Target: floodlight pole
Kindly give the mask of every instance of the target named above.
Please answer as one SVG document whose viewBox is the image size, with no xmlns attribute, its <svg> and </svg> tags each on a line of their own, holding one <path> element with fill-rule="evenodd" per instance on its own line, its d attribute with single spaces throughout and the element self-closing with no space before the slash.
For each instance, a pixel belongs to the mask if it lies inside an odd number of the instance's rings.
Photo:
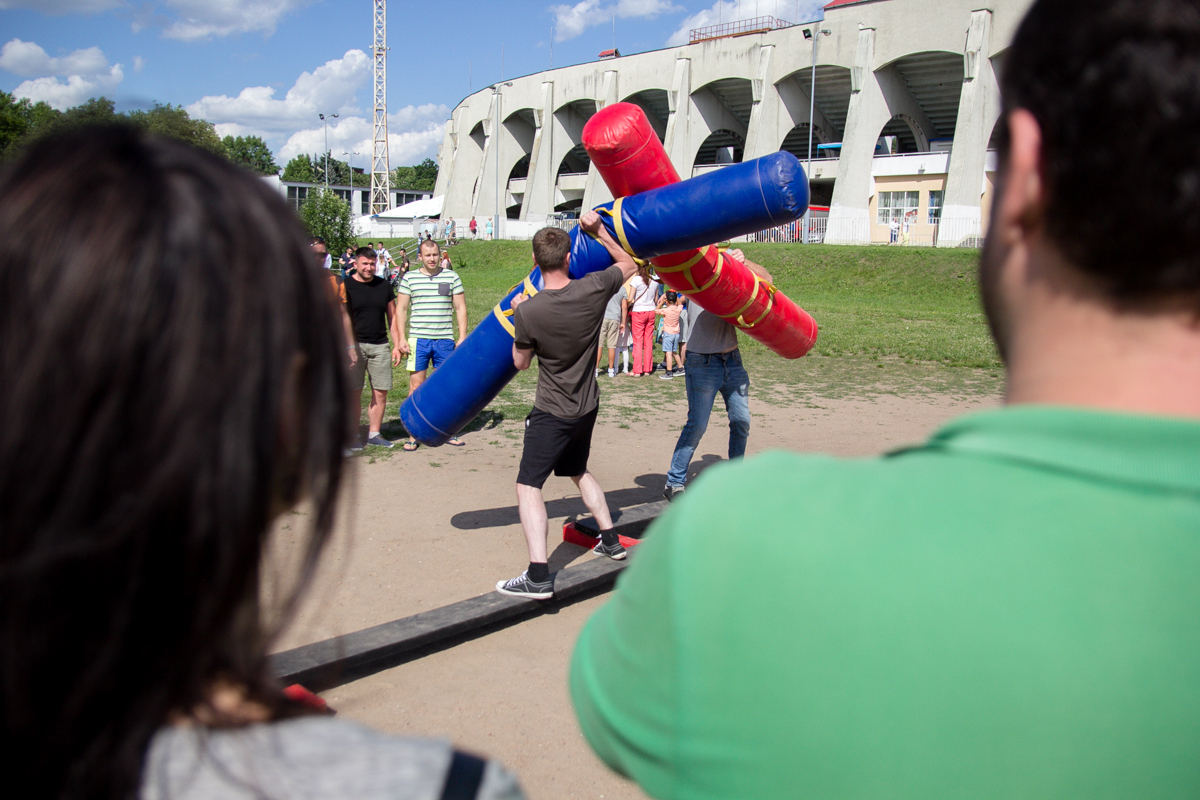
<svg viewBox="0 0 1200 800">
<path fill-rule="evenodd" d="M 500 90 L 502 86 L 513 86 L 512 82 L 505 82 L 494 85 L 494 93 L 496 97 L 496 119 L 493 131 L 493 155 L 495 162 L 496 195 L 495 200 L 495 229 L 494 236 L 495 240 L 500 240 L 500 197 L 500 128 L 502 116 L 501 109 L 502 95 Z"/>
<path fill-rule="evenodd" d="M 812 176 L 811 169 L 813 138 L 813 131 L 815 123 L 815 88 L 817 45 L 818 40 L 821 35 L 831 35 L 831 31 L 827 29 L 815 30 L 804 30 L 805 35 L 812 40 L 812 57 L 810 95 L 810 108 L 806 170 L 806 178 L 811 188 Z M 807 206 L 804 216 L 804 243 L 809 244 L 811 211 Z M 809 206 L 811 206 L 811 191 Z"/>
<path fill-rule="evenodd" d="M 318 117 L 323 121 L 324 131 L 325 153 L 325 190 L 329 191 L 329 159 L 328 136 L 328 121 L 325 114 L 321 113 Z M 332 118 L 337 118 L 340 116 L 336 113 L 327 115 Z"/>
</svg>

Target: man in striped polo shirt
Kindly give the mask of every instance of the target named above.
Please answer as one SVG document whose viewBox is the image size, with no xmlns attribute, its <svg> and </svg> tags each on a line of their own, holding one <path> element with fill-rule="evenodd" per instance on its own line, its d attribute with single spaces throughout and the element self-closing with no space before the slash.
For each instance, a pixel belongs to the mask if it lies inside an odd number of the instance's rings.
<svg viewBox="0 0 1200 800">
<path fill-rule="evenodd" d="M 399 329 L 403 334 L 411 303 L 411 319 L 407 340 L 402 338 L 399 345 L 402 352 L 409 354 L 408 368 L 411 373 L 409 391 L 410 395 L 424 382 L 428 368 L 440 366 L 467 334 L 467 312 L 462 282 L 454 269 L 442 268 L 440 247 L 435 241 L 423 240 L 418 247 L 420 270 L 406 272 L 400 283 L 396 304 Z M 418 442 L 410 437 L 403 447 L 407 451 L 417 450 Z M 455 447 L 464 444 L 456 437 L 452 437 L 447 443 Z M 457 320 L 457 339 L 453 328 Z"/>
</svg>

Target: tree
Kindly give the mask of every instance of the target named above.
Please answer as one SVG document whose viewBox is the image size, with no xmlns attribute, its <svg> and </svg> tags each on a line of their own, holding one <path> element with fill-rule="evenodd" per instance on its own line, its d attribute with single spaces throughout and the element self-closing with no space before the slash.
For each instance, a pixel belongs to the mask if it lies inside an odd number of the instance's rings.
<svg viewBox="0 0 1200 800">
<path fill-rule="evenodd" d="M 153 134 L 177 139 L 216 153 L 224 154 L 225 150 L 211 123 L 201 119 L 193 120 L 182 106 L 162 105 L 156 103 L 150 111 L 134 111 L 127 114 L 129 121 Z"/>
<path fill-rule="evenodd" d="M 329 252 L 335 254 L 342 253 L 347 247 L 357 247 L 357 240 L 353 231 L 351 210 L 349 205 L 332 191 L 326 192 L 322 187 L 309 191 L 307 198 L 300 208 L 300 215 L 309 235 L 322 237 L 327 244 Z"/>
<path fill-rule="evenodd" d="M 431 191 L 435 188 L 438 172 L 438 166 L 433 160 L 427 158 L 418 165 L 405 167 L 398 167 L 393 170 L 391 178 L 392 188 L 425 191 Z"/>
<path fill-rule="evenodd" d="M 226 155 L 230 160 L 262 175 L 277 175 L 280 171 L 269 148 L 261 137 L 255 136 L 241 136 L 235 137 L 227 135 L 222 141 L 223 148 Z"/>
<path fill-rule="evenodd" d="M 292 158 L 284 168 L 282 175 L 283 181 L 304 182 L 315 182 L 314 166 L 312 160 L 308 154 L 301 154 Z"/>
</svg>

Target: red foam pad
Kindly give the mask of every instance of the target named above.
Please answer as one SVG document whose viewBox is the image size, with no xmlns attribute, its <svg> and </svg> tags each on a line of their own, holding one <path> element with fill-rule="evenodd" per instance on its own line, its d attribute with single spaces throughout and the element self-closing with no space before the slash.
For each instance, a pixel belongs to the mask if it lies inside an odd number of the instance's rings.
<svg viewBox="0 0 1200 800">
<path fill-rule="evenodd" d="M 294 684 L 284 688 L 283 692 L 289 699 L 308 707 L 331 715 L 335 713 L 327 704 L 324 699 L 299 684 Z"/>
<path fill-rule="evenodd" d="M 563 529 L 563 541 L 583 547 L 592 548 L 601 541 L 599 537 L 594 537 L 577 529 L 573 523 L 565 523 Z M 619 535 L 619 541 L 622 546 L 629 549 L 640 543 L 640 539 L 635 539 Z"/>
</svg>

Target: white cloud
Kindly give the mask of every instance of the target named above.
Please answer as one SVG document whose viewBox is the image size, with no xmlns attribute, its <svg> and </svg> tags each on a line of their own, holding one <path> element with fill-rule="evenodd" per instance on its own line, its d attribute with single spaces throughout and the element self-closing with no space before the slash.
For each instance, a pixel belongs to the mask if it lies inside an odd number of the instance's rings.
<svg viewBox="0 0 1200 800">
<path fill-rule="evenodd" d="M 718 0 L 714 5 L 684 19 L 678 28 L 667 41 L 667 47 L 688 44 L 690 30 L 762 16 L 771 16 L 796 23 L 822 18 L 825 0 Z"/>
<path fill-rule="evenodd" d="M 109 71 L 108 59 L 98 46 L 77 50 L 70 54 L 55 58 L 50 57 L 42 47 L 32 42 L 27 42 L 14 38 L 5 44 L 0 51 L 0 68 L 23 77 L 86 75 L 96 75 Z"/>
<path fill-rule="evenodd" d="M 408 106 L 388 115 L 388 148 L 391 167 L 415 164 L 426 158 L 434 158 L 443 139 L 446 121 L 452 110 L 444 105 L 427 104 L 419 106 Z M 349 116 L 338 120 L 328 128 L 329 149 L 334 156 L 344 161 L 350 160 L 343 152 L 360 153 L 352 159 L 354 166 L 369 168 L 373 145 L 373 124 L 371 119 L 364 116 Z M 278 151 L 278 163 L 283 164 L 297 155 L 305 153 L 315 155 L 325 152 L 325 131 L 323 126 L 318 125 L 294 133 Z"/>
<path fill-rule="evenodd" d="M 0 48 L 0 68 L 20 76 L 30 78 L 17 86 L 13 91 L 14 96 L 28 98 L 34 102 L 44 101 L 61 111 L 79 104 L 90 98 L 111 93 L 123 81 L 124 72 L 121 64 L 111 65 L 102 50 L 96 47 L 77 50 L 67 55 L 52 58 L 40 45 L 14 38 Z"/>
<path fill-rule="evenodd" d="M 0 10 L 15 9 L 29 9 L 48 14 L 58 15 L 84 13 L 94 13 L 114 8 L 124 4 L 124 0 L 0 0 Z"/>
<path fill-rule="evenodd" d="M 236 125 L 241 134 L 250 133 L 268 138 L 280 138 L 315 123 L 320 113 L 346 115 L 360 113 L 356 100 L 356 91 L 367 84 L 371 74 L 371 60 L 362 50 L 348 50 L 342 58 L 332 60 L 312 71 L 303 73 L 282 99 L 276 98 L 274 88 L 265 86 L 247 87 L 236 96 L 207 96 L 186 107 L 190 116 L 203 118 L 220 126 Z"/>
<path fill-rule="evenodd" d="M 565 41 L 576 37 L 589 27 L 610 22 L 614 15 L 622 19 L 633 18 L 651 18 L 660 14 L 678 12 L 685 9 L 675 5 L 668 0 L 619 0 L 614 4 L 602 5 L 602 0 L 581 0 L 573 5 L 552 5 L 549 10 L 555 15 L 555 41 Z"/>
<path fill-rule="evenodd" d="M 277 151 L 277 160 L 281 165 L 300 153 L 317 154 L 324 152 L 326 131 L 317 114 L 340 114 L 337 119 L 329 118 L 328 135 L 329 149 L 340 159 L 349 160 L 341 153 L 358 151 L 360 155 L 353 158 L 354 166 L 368 166 L 372 149 L 373 129 L 369 108 L 360 107 L 355 96 L 359 89 L 369 90 L 372 71 L 371 58 L 361 50 L 349 50 L 342 58 L 333 60 L 310 72 L 304 72 L 282 98 L 276 97 L 276 89 L 266 86 L 247 87 L 235 96 L 208 96 L 186 107 L 189 114 L 213 122 L 220 136 L 260 135 Z M 389 115 L 389 152 L 393 165 L 407 165 L 435 155 L 451 111 L 446 105 L 428 104 L 420 106 L 408 106 Z"/>
<path fill-rule="evenodd" d="M 144 68 L 145 64 L 145 59 L 141 56 L 135 56 L 133 62 L 133 66 L 134 72 L 140 72 Z"/>
<path fill-rule="evenodd" d="M 278 22 L 284 15 L 306 4 L 309 0 L 163 0 L 162 5 L 175 13 L 176 17 L 166 26 L 163 35 L 168 38 L 188 41 L 251 32 L 273 33 Z"/>
<path fill-rule="evenodd" d="M 122 65 L 116 64 L 106 75 L 88 76 L 71 75 L 64 80 L 54 77 L 44 77 L 24 81 L 13 90 L 13 95 L 17 97 L 27 97 L 33 102 L 44 101 L 51 106 L 59 110 L 65 110 L 78 105 L 91 98 L 110 94 L 122 81 L 124 77 Z"/>
</svg>

